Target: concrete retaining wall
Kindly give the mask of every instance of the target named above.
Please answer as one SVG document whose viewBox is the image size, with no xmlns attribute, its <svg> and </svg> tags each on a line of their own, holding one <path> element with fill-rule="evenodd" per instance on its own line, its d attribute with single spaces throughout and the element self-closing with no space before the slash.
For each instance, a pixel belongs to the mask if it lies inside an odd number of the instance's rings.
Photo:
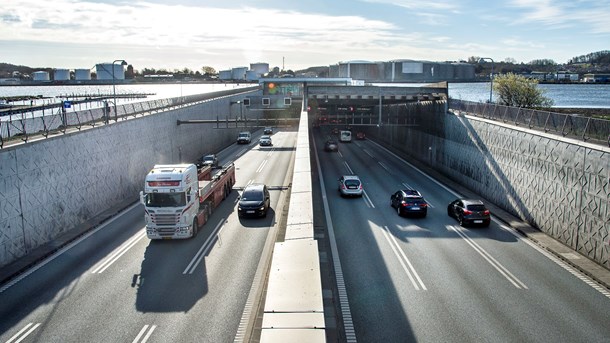
<svg viewBox="0 0 610 343">
<path fill-rule="evenodd" d="M 459 116 L 446 112 L 442 104 L 428 104 L 425 109 L 409 112 L 411 127 L 383 127 L 370 133 L 410 158 L 429 165 L 446 176 L 480 194 L 485 198 L 602 265 L 610 270 L 610 148 L 591 144 L 469 116 Z"/>
<path fill-rule="evenodd" d="M 59 136 L 0 150 L 0 267 L 6 265 L 66 232 L 80 226 L 118 203 L 137 199 L 146 175 L 154 164 L 165 163 L 192 162 L 205 153 L 217 151 L 234 142 L 239 129 L 217 130 L 213 124 L 176 125 L 177 120 L 200 119 L 214 119 L 229 113 L 231 97 L 226 97 L 170 111 L 118 122 L 80 132 Z"/>
</svg>

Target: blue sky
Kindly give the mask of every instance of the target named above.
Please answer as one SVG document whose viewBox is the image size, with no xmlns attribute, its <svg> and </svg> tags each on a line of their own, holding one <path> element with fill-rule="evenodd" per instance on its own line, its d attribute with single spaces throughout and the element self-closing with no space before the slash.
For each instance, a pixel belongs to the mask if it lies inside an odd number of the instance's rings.
<svg viewBox="0 0 610 343">
<path fill-rule="evenodd" d="M 610 50 L 610 0 L 567 0 L 453 1 L 380 0 L 246 1 L 209 1 L 205 0 L 147 1 L 110 0 L 102 1 L 66 0 L 3 0 L 0 9 L 0 62 L 36 67 L 69 68 L 89 68 L 98 63 L 124 59 L 136 69 L 150 68 L 170 70 L 188 68 L 199 71 L 205 65 L 221 70 L 262 62 L 285 69 L 298 70 L 313 66 L 326 66 L 349 60 L 382 61 L 401 59 L 440 61 L 466 60 L 471 56 L 489 57 L 497 61 L 511 59 L 526 63 L 535 59 L 550 59 L 563 64 L 573 57 L 603 50 Z"/>
</svg>

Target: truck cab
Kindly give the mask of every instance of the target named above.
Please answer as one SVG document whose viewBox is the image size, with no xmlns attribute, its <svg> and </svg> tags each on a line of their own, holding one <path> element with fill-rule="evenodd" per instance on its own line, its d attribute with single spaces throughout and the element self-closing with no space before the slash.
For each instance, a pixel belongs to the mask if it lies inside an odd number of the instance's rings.
<svg viewBox="0 0 610 343">
<path fill-rule="evenodd" d="M 352 140 L 352 135 L 351 131 L 346 130 L 342 130 L 341 132 L 340 130 L 340 141 L 343 142 L 351 142 Z"/>
</svg>

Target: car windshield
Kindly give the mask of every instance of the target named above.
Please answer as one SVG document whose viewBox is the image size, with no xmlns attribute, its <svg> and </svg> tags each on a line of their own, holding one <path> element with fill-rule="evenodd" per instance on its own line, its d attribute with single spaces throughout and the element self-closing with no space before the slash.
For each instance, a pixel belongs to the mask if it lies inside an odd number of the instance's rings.
<svg viewBox="0 0 610 343">
<path fill-rule="evenodd" d="M 242 200 L 247 201 L 262 201 L 263 199 L 263 197 L 262 192 L 254 190 L 246 190 L 242 195 Z"/>
<path fill-rule="evenodd" d="M 176 207 L 185 206 L 186 202 L 185 193 L 149 193 L 146 199 L 146 206 L 151 207 Z"/>
</svg>

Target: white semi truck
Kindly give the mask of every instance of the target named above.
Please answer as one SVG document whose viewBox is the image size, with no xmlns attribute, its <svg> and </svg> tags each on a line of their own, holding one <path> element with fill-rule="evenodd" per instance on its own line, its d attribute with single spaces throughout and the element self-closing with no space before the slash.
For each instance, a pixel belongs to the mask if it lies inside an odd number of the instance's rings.
<svg viewBox="0 0 610 343">
<path fill-rule="evenodd" d="M 140 202 L 144 205 L 145 211 L 146 232 L 149 239 L 185 239 L 195 236 L 199 228 L 205 224 L 214 209 L 229 195 L 235 182 L 235 168 L 233 164 L 223 168 L 212 177 L 210 166 L 204 166 L 198 169 L 195 164 L 174 164 L 172 165 L 155 165 L 146 177 L 144 191 L 140 192 Z"/>
</svg>

